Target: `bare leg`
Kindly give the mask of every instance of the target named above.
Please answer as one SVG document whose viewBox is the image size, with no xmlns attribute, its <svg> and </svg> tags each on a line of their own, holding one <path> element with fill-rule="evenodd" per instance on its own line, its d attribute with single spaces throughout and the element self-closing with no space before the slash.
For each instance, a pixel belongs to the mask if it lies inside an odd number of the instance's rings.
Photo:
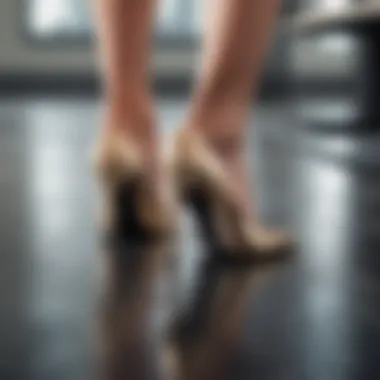
<svg viewBox="0 0 380 380">
<path fill-rule="evenodd" d="M 111 128 L 122 129 L 128 136 L 132 136 L 141 142 L 152 141 L 155 135 L 155 120 L 154 109 L 149 86 L 149 58 L 155 8 L 155 0 L 95 0 L 102 66 L 105 82 L 106 113 L 104 123 L 106 129 Z"/>
<path fill-rule="evenodd" d="M 155 14 L 156 0 L 93 0 L 96 12 L 101 62 L 105 88 L 105 111 L 102 137 L 97 146 L 96 167 L 104 188 L 105 214 L 103 223 L 107 229 L 125 229 L 125 206 L 118 195 L 127 188 L 133 193 L 136 212 L 136 218 L 130 219 L 138 219 L 139 229 L 161 235 L 172 232 L 174 214 L 172 198 L 168 195 L 171 188 L 158 141 L 155 112 L 149 84 L 149 76 L 150 56 Z"/>
<path fill-rule="evenodd" d="M 241 201 L 242 206 L 252 218 L 253 214 L 249 200 L 249 190 L 243 144 L 246 125 L 252 99 L 252 95 L 257 89 L 264 60 L 275 24 L 276 19 L 280 6 L 280 0 L 209 0 L 207 12 L 208 18 L 206 28 L 205 51 L 199 85 L 197 89 L 187 125 L 191 128 L 196 128 L 208 138 L 224 162 L 231 177 L 231 182 L 236 184 L 236 195 Z"/>
</svg>

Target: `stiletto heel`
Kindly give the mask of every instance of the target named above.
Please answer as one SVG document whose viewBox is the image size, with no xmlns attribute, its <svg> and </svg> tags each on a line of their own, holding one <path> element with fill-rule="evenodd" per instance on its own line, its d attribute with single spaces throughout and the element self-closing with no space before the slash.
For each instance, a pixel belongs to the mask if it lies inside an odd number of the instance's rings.
<svg viewBox="0 0 380 380">
<path fill-rule="evenodd" d="M 170 233 L 172 229 L 172 222 L 169 216 L 168 207 L 158 189 L 154 187 L 147 170 L 143 163 L 143 157 L 136 144 L 115 132 L 108 132 L 101 139 L 95 154 L 95 169 L 100 181 L 103 199 L 101 218 L 104 231 L 111 236 L 121 236 L 135 240 L 142 240 L 160 238 Z"/>
<path fill-rule="evenodd" d="M 173 155 L 174 164 L 173 165 L 179 197 L 194 209 L 201 225 L 201 229 L 206 240 L 216 251 L 222 252 L 229 258 L 243 260 L 258 259 L 268 259 L 277 257 L 285 252 L 291 245 L 291 240 L 287 234 L 277 231 L 265 230 L 254 225 L 245 218 L 243 211 L 235 200 L 226 175 L 222 165 L 199 133 L 192 130 L 182 130 L 175 140 L 175 147 Z"/>
</svg>

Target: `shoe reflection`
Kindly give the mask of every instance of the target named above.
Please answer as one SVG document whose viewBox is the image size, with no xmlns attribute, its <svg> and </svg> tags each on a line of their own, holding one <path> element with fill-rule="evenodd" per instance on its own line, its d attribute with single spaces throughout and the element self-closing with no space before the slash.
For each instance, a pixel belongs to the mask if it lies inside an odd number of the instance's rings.
<svg viewBox="0 0 380 380">
<path fill-rule="evenodd" d="M 146 380 L 161 378 L 158 361 L 159 337 L 155 331 L 157 315 L 160 313 L 157 296 L 157 284 L 167 262 L 169 247 L 164 245 L 138 246 L 128 247 L 114 244 L 112 248 L 106 253 L 105 262 L 106 271 L 102 288 L 100 335 L 100 379 L 105 380 L 137 379 Z"/>
<path fill-rule="evenodd" d="M 160 294 L 160 284 L 166 281 L 171 289 L 165 289 L 169 294 L 176 286 L 169 276 L 177 271 L 172 265 L 172 250 L 170 245 L 159 245 L 124 247 L 120 245 L 108 251 L 106 257 L 107 271 L 104 279 L 101 317 L 100 368 L 100 379 L 105 380 L 148 380 L 159 379 L 182 380 L 222 380 L 228 378 L 229 370 L 242 339 L 247 311 L 254 284 L 268 272 L 258 270 L 250 266 L 239 266 L 213 259 L 201 263 L 199 275 L 194 281 L 195 287 L 191 295 L 183 299 L 185 306 L 177 309 L 163 300 Z M 170 318 L 161 317 L 172 310 Z"/>
<path fill-rule="evenodd" d="M 252 267 L 235 266 L 215 260 L 211 260 L 204 264 L 195 295 L 189 298 L 193 300 L 192 305 L 184 308 L 178 314 L 170 329 L 165 355 L 167 374 L 167 379 L 178 380 L 220 380 L 229 378 L 229 370 L 241 342 L 244 330 L 244 322 L 253 285 L 260 276 Z"/>
</svg>

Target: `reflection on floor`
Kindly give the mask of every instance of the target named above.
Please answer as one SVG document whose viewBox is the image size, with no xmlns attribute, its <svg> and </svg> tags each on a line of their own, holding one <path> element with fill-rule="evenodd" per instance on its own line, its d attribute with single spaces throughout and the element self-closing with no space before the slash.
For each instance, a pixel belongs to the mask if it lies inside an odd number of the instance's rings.
<svg viewBox="0 0 380 380">
<path fill-rule="evenodd" d="M 260 213 L 268 223 L 285 225 L 293 229 L 299 242 L 298 250 L 292 258 L 270 266 L 230 267 L 207 260 L 207 249 L 198 238 L 190 213 L 184 212 L 183 231 L 178 247 L 117 247 L 104 251 L 97 231 L 95 210 L 96 188 L 93 183 L 87 157 L 98 118 L 97 106 L 94 101 L 79 99 L 2 100 L 0 104 L 0 236 L 1 240 L 0 285 L 0 379 L 92 379 L 91 370 L 108 379 L 144 379 L 169 378 L 206 380 L 221 379 L 325 379 L 377 379 L 380 375 L 380 257 L 377 252 L 380 245 L 380 161 L 377 135 L 355 136 L 301 129 L 284 106 L 262 105 L 255 112 L 255 128 L 252 132 L 251 160 Z M 161 100 L 160 107 L 165 133 L 173 130 L 180 121 L 184 108 L 182 101 Z M 112 275 L 114 282 L 106 287 L 97 274 L 104 268 L 103 258 L 123 261 L 118 267 L 121 273 Z M 106 364 L 96 371 L 98 353 Z M 95 322 L 102 315 L 100 334 Z"/>
</svg>

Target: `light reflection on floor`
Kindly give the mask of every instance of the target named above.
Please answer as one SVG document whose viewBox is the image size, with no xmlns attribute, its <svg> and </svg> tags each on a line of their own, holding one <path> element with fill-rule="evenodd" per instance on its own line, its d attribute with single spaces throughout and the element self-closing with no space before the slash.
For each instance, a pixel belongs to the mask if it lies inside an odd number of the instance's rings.
<svg viewBox="0 0 380 380">
<path fill-rule="evenodd" d="M 375 147 L 378 137 L 329 136 L 317 131 L 307 131 L 294 128 L 294 121 L 283 115 L 281 107 L 265 105 L 256 109 L 250 156 L 255 170 L 254 180 L 260 200 L 259 210 L 269 222 L 292 227 L 300 245 L 297 253 L 287 261 L 264 267 L 233 268 L 209 261 L 207 248 L 200 241 L 190 213 L 185 213 L 182 233 L 178 243 L 167 248 L 173 258 L 157 262 L 157 256 L 139 247 L 123 247 L 121 255 L 130 264 L 125 266 L 120 286 L 113 294 L 122 294 L 109 310 L 114 337 L 119 343 L 114 359 L 123 375 L 130 374 L 135 379 L 157 379 L 164 370 L 176 371 L 180 379 L 324 379 L 371 378 L 380 372 L 380 365 L 373 354 L 380 351 L 380 318 L 378 284 L 380 266 L 377 258 L 380 197 L 373 189 L 379 188 Z M 95 210 L 96 188 L 92 179 L 87 153 L 92 141 L 99 112 L 96 102 L 84 99 L 3 101 L 0 105 L 0 123 L 1 211 L 0 215 L 2 252 L 0 269 L 1 293 L 0 379 L 65 379 L 82 378 L 94 368 L 94 324 L 99 312 L 99 293 L 106 290 L 96 276 L 100 257 L 113 254 L 103 249 L 97 232 Z M 184 112 L 184 104 L 163 99 L 160 103 L 160 113 L 165 137 L 177 127 Z M 354 158 L 363 159 L 371 164 L 371 170 L 359 170 L 353 163 Z M 334 144 L 338 140 L 348 143 Z"/>
</svg>

